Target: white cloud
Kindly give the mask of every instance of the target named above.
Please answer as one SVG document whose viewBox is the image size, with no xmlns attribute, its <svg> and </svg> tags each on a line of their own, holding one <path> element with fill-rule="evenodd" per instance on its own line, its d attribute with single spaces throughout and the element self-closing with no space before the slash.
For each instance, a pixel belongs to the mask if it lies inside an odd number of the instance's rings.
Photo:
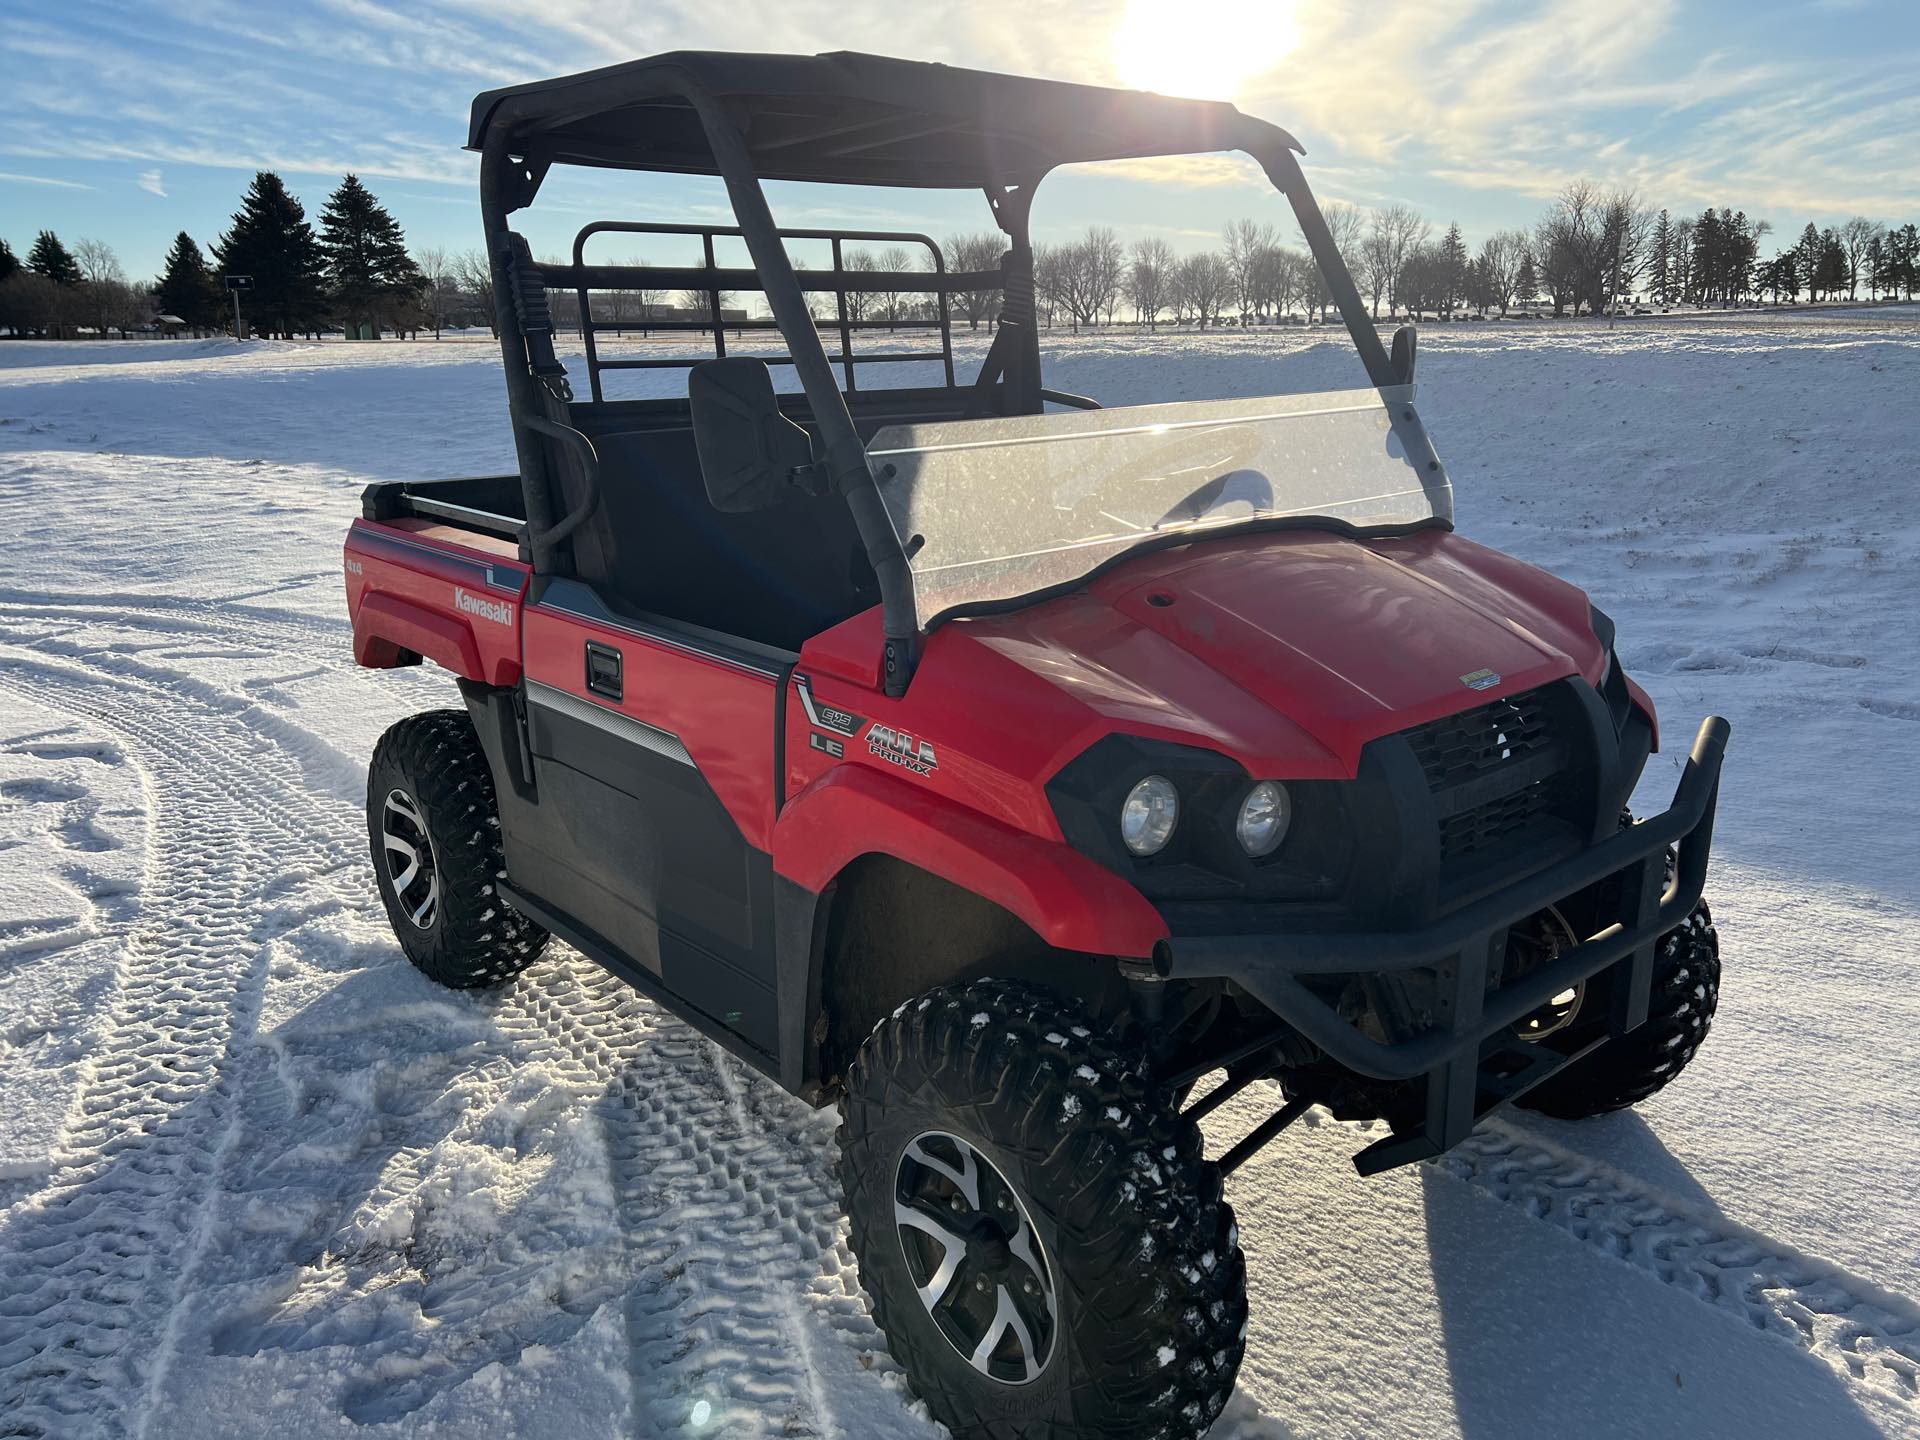
<svg viewBox="0 0 1920 1440">
<path fill-rule="evenodd" d="M 167 198 L 167 193 L 162 184 L 162 172 L 158 169 L 150 169 L 141 172 L 137 181 L 138 187 L 142 190 L 162 198 Z"/>
<path fill-rule="evenodd" d="M 0 182 L 24 184 L 75 190 L 91 190 L 95 187 L 83 183 L 48 177 L 8 172 L 0 172 Z"/>
</svg>

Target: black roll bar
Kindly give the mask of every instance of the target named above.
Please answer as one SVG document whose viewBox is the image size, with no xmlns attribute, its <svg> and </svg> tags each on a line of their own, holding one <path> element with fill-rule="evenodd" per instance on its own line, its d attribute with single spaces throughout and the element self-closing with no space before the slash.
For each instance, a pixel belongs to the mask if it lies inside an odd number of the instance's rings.
<svg viewBox="0 0 1920 1440">
<path fill-rule="evenodd" d="M 1296 221 L 1347 327 L 1373 386 L 1382 388 L 1401 384 L 1377 331 L 1292 150 L 1279 148 L 1253 155 L 1275 187 L 1288 199 Z"/>
<path fill-rule="evenodd" d="M 780 359 L 793 365 L 823 443 L 826 473 L 847 504 L 877 579 L 883 613 L 882 682 L 888 694 L 903 694 L 914 668 L 921 638 L 908 558 L 888 515 L 832 366 L 842 364 L 852 389 L 855 328 L 845 306 L 848 289 L 908 289 L 907 276 L 866 278 L 846 271 L 839 232 L 783 232 L 826 239 L 833 245 L 833 271 L 800 281 L 782 243 L 741 130 L 726 106 L 682 63 L 654 66 L 635 87 L 635 97 L 684 100 L 696 116 L 738 221 L 737 228 L 680 227 L 705 238 L 705 265 L 658 271 L 706 290 L 717 349 L 724 353 L 718 297 L 721 288 L 753 288 L 762 292 L 791 353 Z M 481 166 L 482 204 L 516 444 L 526 495 L 530 547 L 537 572 L 553 569 L 556 546 L 592 512 L 592 490 L 582 510 L 554 521 L 547 453 L 535 437 L 552 432 L 530 421 L 543 410 L 498 244 L 511 212 L 532 202 L 551 160 L 536 155 L 514 158 L 506 125 L 486 123 Z M 1241 143 L 1287 200 L 1374 386 L 1385 388 L 1398 383 L 1391 362 L 1284 133 L 1261 127 L 1259 137 L 1243 130 Z M 1043 162 L 1036 172 L 990 184 L 985 193 L 1011 246 L 997 278 L 1015 343 L 989 359 L 1002 371 L 1009 394 L 1073 405 L 1082 398 L 1045 393 L 1039 383 L 1028 220 L 1033 193 L 1052 162 Z M 590 228 L 576 242 L 573 266 L 549 269 L 556 286 L 587 292 L 596 284 L 623 279 L 634 267 L 586 266 L 579 248 Z M 829 357 L 804 299 L 807 291 L 837 290 L 838 353 Z M 736 287 L 714 261 L 712 240 L 720 232 L 743 239 L 755 266 Z M 928 289 L 992 288 L 986 274 L 945 276 L 937 247 L 928 242 L 937 260 Z M 659 361 L 598 361 L 594 354 L 589 369 L 608 368 L 644 368 Z M 949 307 L 941 305 L 940 328 L 951 383 Z M 593 320 L 583 299 L 581 322 L 591 352 Z"/>
<path fill-rule="evenodd" d="M 529 523 L 528 532 L 528 550 L 547 550 L 567 538 L 600 507 L 602 492 L 599 456 L 589 437 L 574 428 L 551 421 L 542 416 L 527 416 L 524 423 L 536 431 L 562 442 L 575 451 L 581 462 L 586 482 L 586 494 L 579 505 L 551 527 L 536 532 Z"/>
<path fill-rule="evenodd" d="M 789 339 L 794 366 L 820 434 L 829 482 L 845 499 L 874 570 L 882 599 L 883 623 L 882 684 L 888 696 L 904 694 L 917 661 L 920 636 L 911 574 L 904 547 L 884 506 L 865 450 L 819 338 L 740 132 L 720 104 L 686 74 L 680 90 L 701 121 L 773 316 Z M 836 254 L 835 270 L 844 268 Z"/>
<path fill-rule="evenodd" d="M 546 452 L 527 421 L 541 410 L 538 384 L 532 372 L 514 298 L 514 288 L 501 240 L 508 232 L 507 218 L 511 211 L 529 203 L 544 171 L 515 162 L 508 152 L 508 137 L 499 129 L 489 129 L 482 150 L 480 185 L 483 224 L 494 299 L 495 325 L 502 354 L 510 416 L 530 539 L 529 559 L 537 573 L 553 569 L 552 542 L 539 543 L 537 539 L 553 530 L 552 490 Z"/>
<path fill-rule="evenodd" d="M 813 322 L 740 131 L 723 105 L 681 65 L 662 65 L 650 78 L 654 95 L 685 100 L 699 120 L 758 276 L 758 286 L 789 344 L 791 358 L 822 443 L 827 477 L 846 502 L 877 579 L 883 615 L 882 683 L 887 695 L 903 695 L 915 667 L 921 638 L 906 552 L 882 501 L 866 453 Z M 505 128 L 489 124 L 482 147 L 482 206 L 516 447 L 526 493 L 530 552 L 536 573 L 553 569 L 554 546 L 587 516 L 577 511 L 556 525 L 552 515 L 550 473 L 544 449 L 533 437 L 550 432 L 531 421 L 543 417 L 498 240 L 507 230 L 507 214 L 530 203 L 547 169 L 544 162 L 514 161 Z M 841 355 L 851 353 L 850 335 L 842 335 Z M 834 272 L 845 270 L 836 244 Z M 713 266 L 710 251 L 705 269 L 711 286 Z"/>
</svg>

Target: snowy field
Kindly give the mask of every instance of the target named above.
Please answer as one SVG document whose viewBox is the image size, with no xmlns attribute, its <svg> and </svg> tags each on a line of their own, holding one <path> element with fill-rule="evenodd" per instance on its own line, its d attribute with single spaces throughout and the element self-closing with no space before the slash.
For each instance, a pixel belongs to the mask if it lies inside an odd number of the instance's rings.
<svg viewBox="0 0 1920 1440">
<path fill-rule="evenodd" d="M 443 993 L 408 968 L 388 933 L 364 849 L 363 765 L 380 730 L 406 712 L 455 702 L 443 673 L 356 671 L 340 591 L 339 542 L 367 481 L 510 468 L 497 355 L 486 346 L 0 343 L 0 1108 L 0 1435 L 230 1438 L 272 1435 L 935 1436 L 865 1316 L 831 1173 L 832 1114 L 812 1114 L 565 949 L 497 995 Z M 1740 322 L 1434 327 L 1422 337 L 1422 406 L 1455 478 L 1462 529 L 1582 583 L 1618 622 L 1622 660 L 1659 701 L 1670 749 L 1651 764 L 1643 798 L 1663 803 L 1699 716 L 1717 709 L 1734 722 L 1710 888 L 1727 964 L 1721 1015 L 1695 1067 L 1643 1110 L 1575 1127 L 1524 1115 L 1495 1121 L 1443 1161 L 1360 1182 L 1347 1160 L 1367 1137 L 1317 1113 L 1233 1176 L 1255 1315 L 1238 1397 L 1216 1433 L 1228 1440 L 1322 1437 L 1920 1437 L 1920 323 L 1912 309 Z M 1053 384 L 1113 403 L 1355 385 L 1360 371 L 1341 339 L 1322 333 L 1050 339 Z M 1273 1103 L 1249 1093 L 1208 1124 L 1228 1142 Z"/>
</svg>

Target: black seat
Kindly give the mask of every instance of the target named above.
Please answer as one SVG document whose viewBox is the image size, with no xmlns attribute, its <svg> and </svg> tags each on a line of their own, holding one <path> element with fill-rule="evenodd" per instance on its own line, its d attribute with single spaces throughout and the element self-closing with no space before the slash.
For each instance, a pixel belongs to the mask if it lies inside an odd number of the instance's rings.
<svg viewBox="0 0 1920 1440">
<path fill-rule="evenodd" d="M 838 497 L 811 498 L 798 493 L 786 504 L 758 512 L 721 513 L 707 500 L 690 427 L 682 416 L 662 416 L 637 425 L 633 416 L 595 415 L 591 407 L 575 405 L 572 423 L 592 439 L 600 458 L 602 496 L 598 509 L 571 537 L 574 567 L 578 577 L 648 612 L 797 652 L 807 638 L 878 602 L 878 588 L 846 506 Z M 584 477 L 555 444 L 549 450 L 561 479 L 563 514 L 584 498 Z"/>
</svg>

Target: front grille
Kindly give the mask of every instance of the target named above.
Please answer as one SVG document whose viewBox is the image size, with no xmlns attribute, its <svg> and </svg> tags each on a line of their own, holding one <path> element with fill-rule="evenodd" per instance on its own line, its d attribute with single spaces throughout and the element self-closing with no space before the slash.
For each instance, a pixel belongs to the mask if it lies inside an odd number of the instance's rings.
<svg viewBox="0 0 1920 1440">
<path fill-rule="evenodd" d="M 1434 721 L 1406 733 L 1433 790 L 1439 792 L 1495 770 L 1516 760 L 1546 751 L 1553 742 L 1543 693 L 1537 689 Z"/>
<path fill-rule="evenodd" d="M 1531 783 L 1518 792 L 1468 808 L 1440 821 L 1441 852 L 1444 861 L 1461 859 L 1525 830 L 1534 822 L 1551 811 L 1554 799 L 1555 782 L 1551 780 Z"/>
<path fill-rule="evenodd" d="M 1536 690 L 1486 704 L 1408 731 L 1406 735 L 1434 796 L 1442 862 L 1459 862 L 1499 843 L 1530 832 L 1561 808 L 1567 751 L 1545 691 Z"/>
</svg>

